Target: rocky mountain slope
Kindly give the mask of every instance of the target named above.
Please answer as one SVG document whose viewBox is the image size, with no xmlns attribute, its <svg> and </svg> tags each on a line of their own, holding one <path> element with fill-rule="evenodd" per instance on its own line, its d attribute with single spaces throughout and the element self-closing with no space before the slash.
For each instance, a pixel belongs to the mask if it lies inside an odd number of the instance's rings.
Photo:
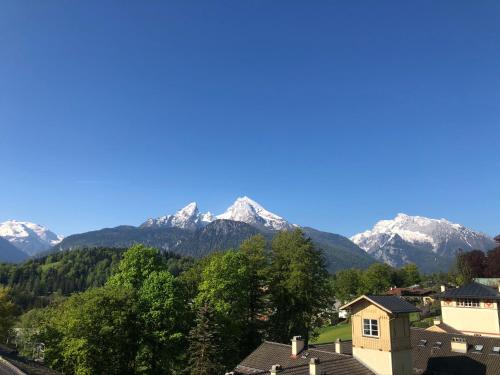
<svg viewBox="0 0 500 375">
<path fill-rule="evenodd" d="M 34 223 L 22 221 L 11 220 L 0 223 L 0 237 L 6 240 L 17 249 L 25 254 L 25 257 L 37 254 L 51 248 L 62 240 L 62 236 L 59 236 L 43 226 Z M 6 258 L 5 251 L 0 251 L 0 261 Z"/>
<path fill-rule="evenodd" d="M 418 216 L 411 216 L 404 214 L 398 214 L 393 220 L 381 220 L 371 229 L 351 237 L 352 241 L 374 257 L 391 265 L 398 267 L 409 262 L 415 263 L 423 270 L 427 272 L 447 269 L 452 263 L 458 250 L 468 251 L 474 249 L 489 250 L 495 247 L 495 241 L 486 235 L 467 228 L 462 225 L 451 222 L 445 219 L 434 219 Z"/>
<path fill-rule="evenodd" d="M 224 250 L 237 247 L 246 239 L 256 234 L 261 234 L 270 240 L 281 230 L 291 230 L 299 226 L 290 223 L 283 218 L 267 210 L 259 204 L 247 197 L 240 197 L 222 214 L 214 216 L 209 213 L 200 213 L 196 203 L 191 203 L 174 214 L 149 219 L 138 227 L 128 226 L 122 226 L 68 236 L 53 249 L 59 250 L 72 249 L 86 247 L 117 247 L 124 248 L 136 243 L 141 243 L 180 254 L 200 257 L 217 250 Z M 339 235 L 323 232 L 310 228 L 303 228 L 304 232 L 322 249 L 328 262 L 330 271 L 351 267 L 365 268 L 374 262 L 374 258 L 362 250 L 347 238 Z"/>
<path fill-rule="evenodd" d="M 1 237 L 0 238 L 0 262 L 13 263 L 17 263 L 27 259 L 28 255 L 14 246 L 7 240 Z"/>
</svg>

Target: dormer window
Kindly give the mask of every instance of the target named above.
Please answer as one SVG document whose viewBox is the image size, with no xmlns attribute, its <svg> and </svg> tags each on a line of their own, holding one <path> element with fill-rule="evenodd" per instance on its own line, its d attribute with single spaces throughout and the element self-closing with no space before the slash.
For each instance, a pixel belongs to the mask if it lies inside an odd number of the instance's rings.
<svg viewBox="0 0 500 375">
<path fill-rule="evenodd" d="M 462 307 L 478 307 L 480 306 L 479 301 L 478 299 L 465 298 L 463 299 L 458 299 L 457 302 L 457 306 Z"/>
<path fill-rule="evenodd" d="M 374 337 L 378 338 L 379 336 L 378 320 L 372 319 L 363 319 L 363 335 L 369 337 Z"/>
</svg>

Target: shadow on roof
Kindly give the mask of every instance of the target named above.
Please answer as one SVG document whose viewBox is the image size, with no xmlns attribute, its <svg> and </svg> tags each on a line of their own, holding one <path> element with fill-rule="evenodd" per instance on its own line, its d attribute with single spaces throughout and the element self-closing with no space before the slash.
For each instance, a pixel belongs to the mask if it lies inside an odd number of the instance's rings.
<svg viewBox="0 0 500 375">
<path fill-rule="evenodd" d="M 485 364 L 476 361 L 466 356 L 455 356 L 451 357 L 435 357 L 429 358 L 425 374 L 446 374 L 461 375 L 463 374 L 486 375 L 486 368 Z"/>
</svg>

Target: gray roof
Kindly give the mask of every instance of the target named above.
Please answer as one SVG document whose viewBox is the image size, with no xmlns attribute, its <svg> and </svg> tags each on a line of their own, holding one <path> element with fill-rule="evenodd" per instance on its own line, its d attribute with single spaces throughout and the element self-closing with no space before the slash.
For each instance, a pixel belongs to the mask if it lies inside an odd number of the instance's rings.
<svg viewBox="0 0 500 375">
<path fill-rule="evenodd" d="M 17 355 L 14 350 L 0 344 L 0 356 L 22 371 L 29 375 L 60 375 L 62 374 L 38 363 L 27 359 Z M 5 370 L 0 370 L 0 374 L 4 374 Z"/>
<path fill-rule="evenodd" d="M 490 287 L 476 282 L 472 282 L 461 287 L 457 288 L 448 289 L 441 293 L 437 295 L 438 298 L 442 299 L 451 298 L 449 299 L 462 298 L 474 298 L 483 299 L 500 300 L 500 294 L 497 288 Z"/>
<path fill-rule="evenodd" d="M 436 332 L 427 331 L 423 329 L 411 328 L 411 334 L 413 361 L 413 367 L 418 370 L 418 374 L 455 375 L 496 375 L 500 374 L 500 354 L 494 354 L 493 347 L 500 347 L 500 338 L 481 337 L 475 336 Z M 468 345 L 468 353 L 451 352 L 451 342 L 452 338 L 461 338 L 465 339 Z M 481 353 L 474 352 L 474 345 L 483 345 L 483 349 Z M 420 340 L 426 340 L 426 344 L 422 345 Z M 435 345 L 438 341 L 442 345 Z"/>
<path fill-rule="evenodd" d="M 395 296 L 388 296 L 368 295 L 367 298 L 368 298 L 377 304 L 383 307 L 392 313 L 406 313 L 417 312 L 421 311 L 417 307 L 403 299 Z"/>
<path fill-rule="evenodd" d="M 283 369 L 279 374 L 309 375 L 309 362 L 311 358 L 319 358 L 322 367 L 322 371 L 329 375 L 375 375 L 350 355 L 335 353 L 333 344 L 319 345 L 311 346 L 303 351 L 295 358 L 291 356 L 291 346 L 289 345 L 266 341 L 262 344 L 235 368 L 236 373 L 241 374 L 269 374 L 269 371 L 273 365 L 280 364 Z M 344 342 L 345 347 L 348 351 L 352 351 L 352 345 L 348 342 Z"/>
<path fill-rule="evenodd" d="M 500 338 L 473 336 L 450 333 L 433 332 L 417 328 L 411 328 L 411 339 L 413 359 L 413 366 L 415 374 L 432 375 L 500 375 L 500 354 L 495 354 L 493 347 L 500 347 Z M 330 375 L 373 375 L 373 373 L 352 357 L 352 341 L 343 341 L 345 355 L 335 353 L 334 343 L 312 345 L 296 358 L 291 357 L 291 346 L 272 342 L 265 342 L 239 364 L 235 370 L 238 374 L 268 374 L 273 364 L 279 364 L 284 368 L 279 374 L 308 375 L 310 371 L 308 365 L 310 358 L 316 357 L 320 359 L 324 373 Z M 468 353 L 451 352 L 451 342 L 453 338 L 464 338 L 468 344 Z M 477 353 L 474 349 L 474 345 L 483 345 L 482 353 Z M 421 344 L 424 339 L 426 344 Z M 307 352 L 307 356 L 302 357 Z"/>
</svg>

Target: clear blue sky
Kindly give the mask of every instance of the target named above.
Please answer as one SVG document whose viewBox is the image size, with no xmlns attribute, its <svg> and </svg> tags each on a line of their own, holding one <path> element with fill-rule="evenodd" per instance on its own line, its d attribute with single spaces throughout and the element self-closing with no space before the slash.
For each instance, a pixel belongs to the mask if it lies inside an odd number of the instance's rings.
<svg viewBox="0 0 500 375">
<path fill-rule="evenodd" d="M 3 1 L 0 7 L 0 219 L 32 220 L 65 235 L 120 224 L 139 224 L 148 217 L 169 213 L 196 199 L 201 209 L 221 213 L 238 195 L 247 195 L 291 221 L 348 236 L 371 227 L 378 219 L 394 217 L 398 212 L 450 219 L 492 235 L 500 232 L 500 8 L 499 1 L 152 1 Z"/>
</svg>

